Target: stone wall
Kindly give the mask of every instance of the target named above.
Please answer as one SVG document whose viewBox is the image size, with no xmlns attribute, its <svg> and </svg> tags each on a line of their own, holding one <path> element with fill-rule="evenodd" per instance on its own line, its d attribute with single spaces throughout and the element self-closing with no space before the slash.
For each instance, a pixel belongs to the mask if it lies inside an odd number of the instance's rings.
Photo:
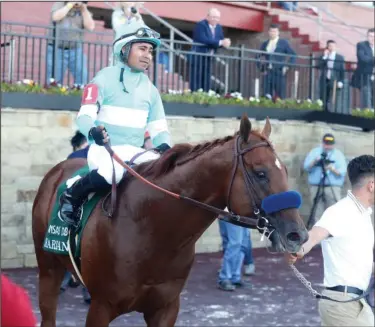
<svg viewBox="0 0 375 327">
<path fill-rule="evenodd" d="M 36 266 L 31 229 L 31 212 L 32 204 L 38 186 L 45 173 L 60 160 L 64 160 L 71 151 L 69 140 L 75 131 L 74 120 L 76 113 L 72 112 L 32 110 L 1 109 L 1 242 L 1 268 Z M 291 188 L 297 189 L 303 194 L 305 202 L 301 212 L 306 217 L 309 212 L 310 206 L 306 184 L 306 176 L 301 173 L 301 166 L 306 152 L 319 143 L 322 136 L 325 132 L 333 132 L 337 139 L 337 147 L 343 151 L 348 159 L 364 153 L 374 153 L 374 134 L 356 131 L 338 126 L 330 126 L 320 123 L 310 124 L 292 121 L 285 122 L 271 121 L 273 129 L 271 138 L 281 159 L 287 164 L 290 176 Z M 233 134 L 239 127 L 239 121 L 235 119 L 218 119 L 214 120 L 176 117 L 167 117 L 174 143 L 187 141 L 193 143 Z M 216 221 L 197 243 L 197 252 L 208 252 L 220 250 L 221 244 Z M 262 246 L 259 241 L 260 236 L 258 232 L 253 231 L 252 239 L 254 247 Z M 262 127 L 264 122 L 253 121 L 253 126 Z"/>
</svg>

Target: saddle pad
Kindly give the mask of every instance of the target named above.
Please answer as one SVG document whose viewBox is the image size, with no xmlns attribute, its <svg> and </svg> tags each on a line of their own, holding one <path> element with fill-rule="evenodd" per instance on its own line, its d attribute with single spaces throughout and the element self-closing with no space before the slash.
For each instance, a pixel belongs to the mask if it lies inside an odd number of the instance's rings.
<svg viewBox="0 0 375 327">
<path fill-rule="evenodd" d="M 69 255 L 68 248 L 68 238 L 69 232 L 68 225 L 58 217 L 59 201 L 61 195 L 67 187 L 71 185 L 73 181 L 77 180 L 85 175 L 90 171 L 87 165 L 86 165 L 74 173 L 70 179 L 61 183 L 58 187 L 56 200 L 52 212 L 44 242 L 43 249 L 46 251 L 63 255 Z M 81 215 L 79 226 L 76 232 L 75 231 L 76 250 L 73 254 L 74 257 L 80 257 L 80 253 L 81 247 L 80 248 L 82 233 L 92 211 L 104 194 L 94 194 L 83 206 L 83 211 Z"/>
</svg>

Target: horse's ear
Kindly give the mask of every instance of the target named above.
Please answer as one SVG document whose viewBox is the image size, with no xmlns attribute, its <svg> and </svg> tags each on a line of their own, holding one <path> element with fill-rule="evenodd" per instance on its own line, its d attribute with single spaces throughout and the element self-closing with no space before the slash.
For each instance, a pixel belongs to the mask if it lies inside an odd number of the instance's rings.
<svg viewBox="0 0 375 327">
<path fill-rule="evenodd" d="M 241 119 L 240 126 L 240 135 L 242 139 L 246 142 L 248 141 L 251 130 L 251 123 L 246 114 L 244 114 Z"/>
<path fill-rule="evenodd" d="M 268 139 L 270 135 L 272 130 L 271 125 L 269 119 L 269 117 L 266 117 L 266 123 L 261 133 L 264 136 Z"/>
</svg>

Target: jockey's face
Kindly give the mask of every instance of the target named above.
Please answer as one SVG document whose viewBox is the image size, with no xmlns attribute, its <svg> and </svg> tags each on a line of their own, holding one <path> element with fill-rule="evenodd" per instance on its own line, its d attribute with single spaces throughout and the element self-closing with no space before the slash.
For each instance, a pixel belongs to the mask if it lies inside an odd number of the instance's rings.
<svg viewBox="0 0 375 327">
<path fill-rule="evenodd" d="M 129 55 L 128 61 L 128 65 L 132 68 L 139 70 L 143 70 L 141 71 L 147 70 L 151 63 L 153 55 L 153 47 L 151 44 L 143 42 L 144 43 L 134 43 L 131 48 Z"/>
</svg>

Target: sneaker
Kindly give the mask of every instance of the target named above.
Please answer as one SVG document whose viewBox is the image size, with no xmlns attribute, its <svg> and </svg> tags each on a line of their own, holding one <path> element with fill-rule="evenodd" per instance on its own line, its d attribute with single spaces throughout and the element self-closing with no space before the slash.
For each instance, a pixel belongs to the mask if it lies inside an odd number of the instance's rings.
<svg viewBox="0 0 375 327">
<path fill-rule="evenodd" d="M 234 288 L 242 288 L 247 289 L 252 287 L 252 284 L 250 282 L 241 280 L 241 281 L 236 282 L 232 282 L 232 285 L 236 287 Z"/>
<path fill-rule="evenodd" d="M 235 289 L 235 287 L 230 281 L 226 280 L 222 280 L 224 281 L 219 281 L 218 283 L 218 287 L 220 290 L 227 291 L 234 291 Z"/>
<path fill-rule="evenodd" d="M 250 276 L 251 275 L 255 275 L 255 265 L 253 264 L 248 264 L 250 265 L 245 265 L 244 268 L 244 275 Z"/>
</svg>

